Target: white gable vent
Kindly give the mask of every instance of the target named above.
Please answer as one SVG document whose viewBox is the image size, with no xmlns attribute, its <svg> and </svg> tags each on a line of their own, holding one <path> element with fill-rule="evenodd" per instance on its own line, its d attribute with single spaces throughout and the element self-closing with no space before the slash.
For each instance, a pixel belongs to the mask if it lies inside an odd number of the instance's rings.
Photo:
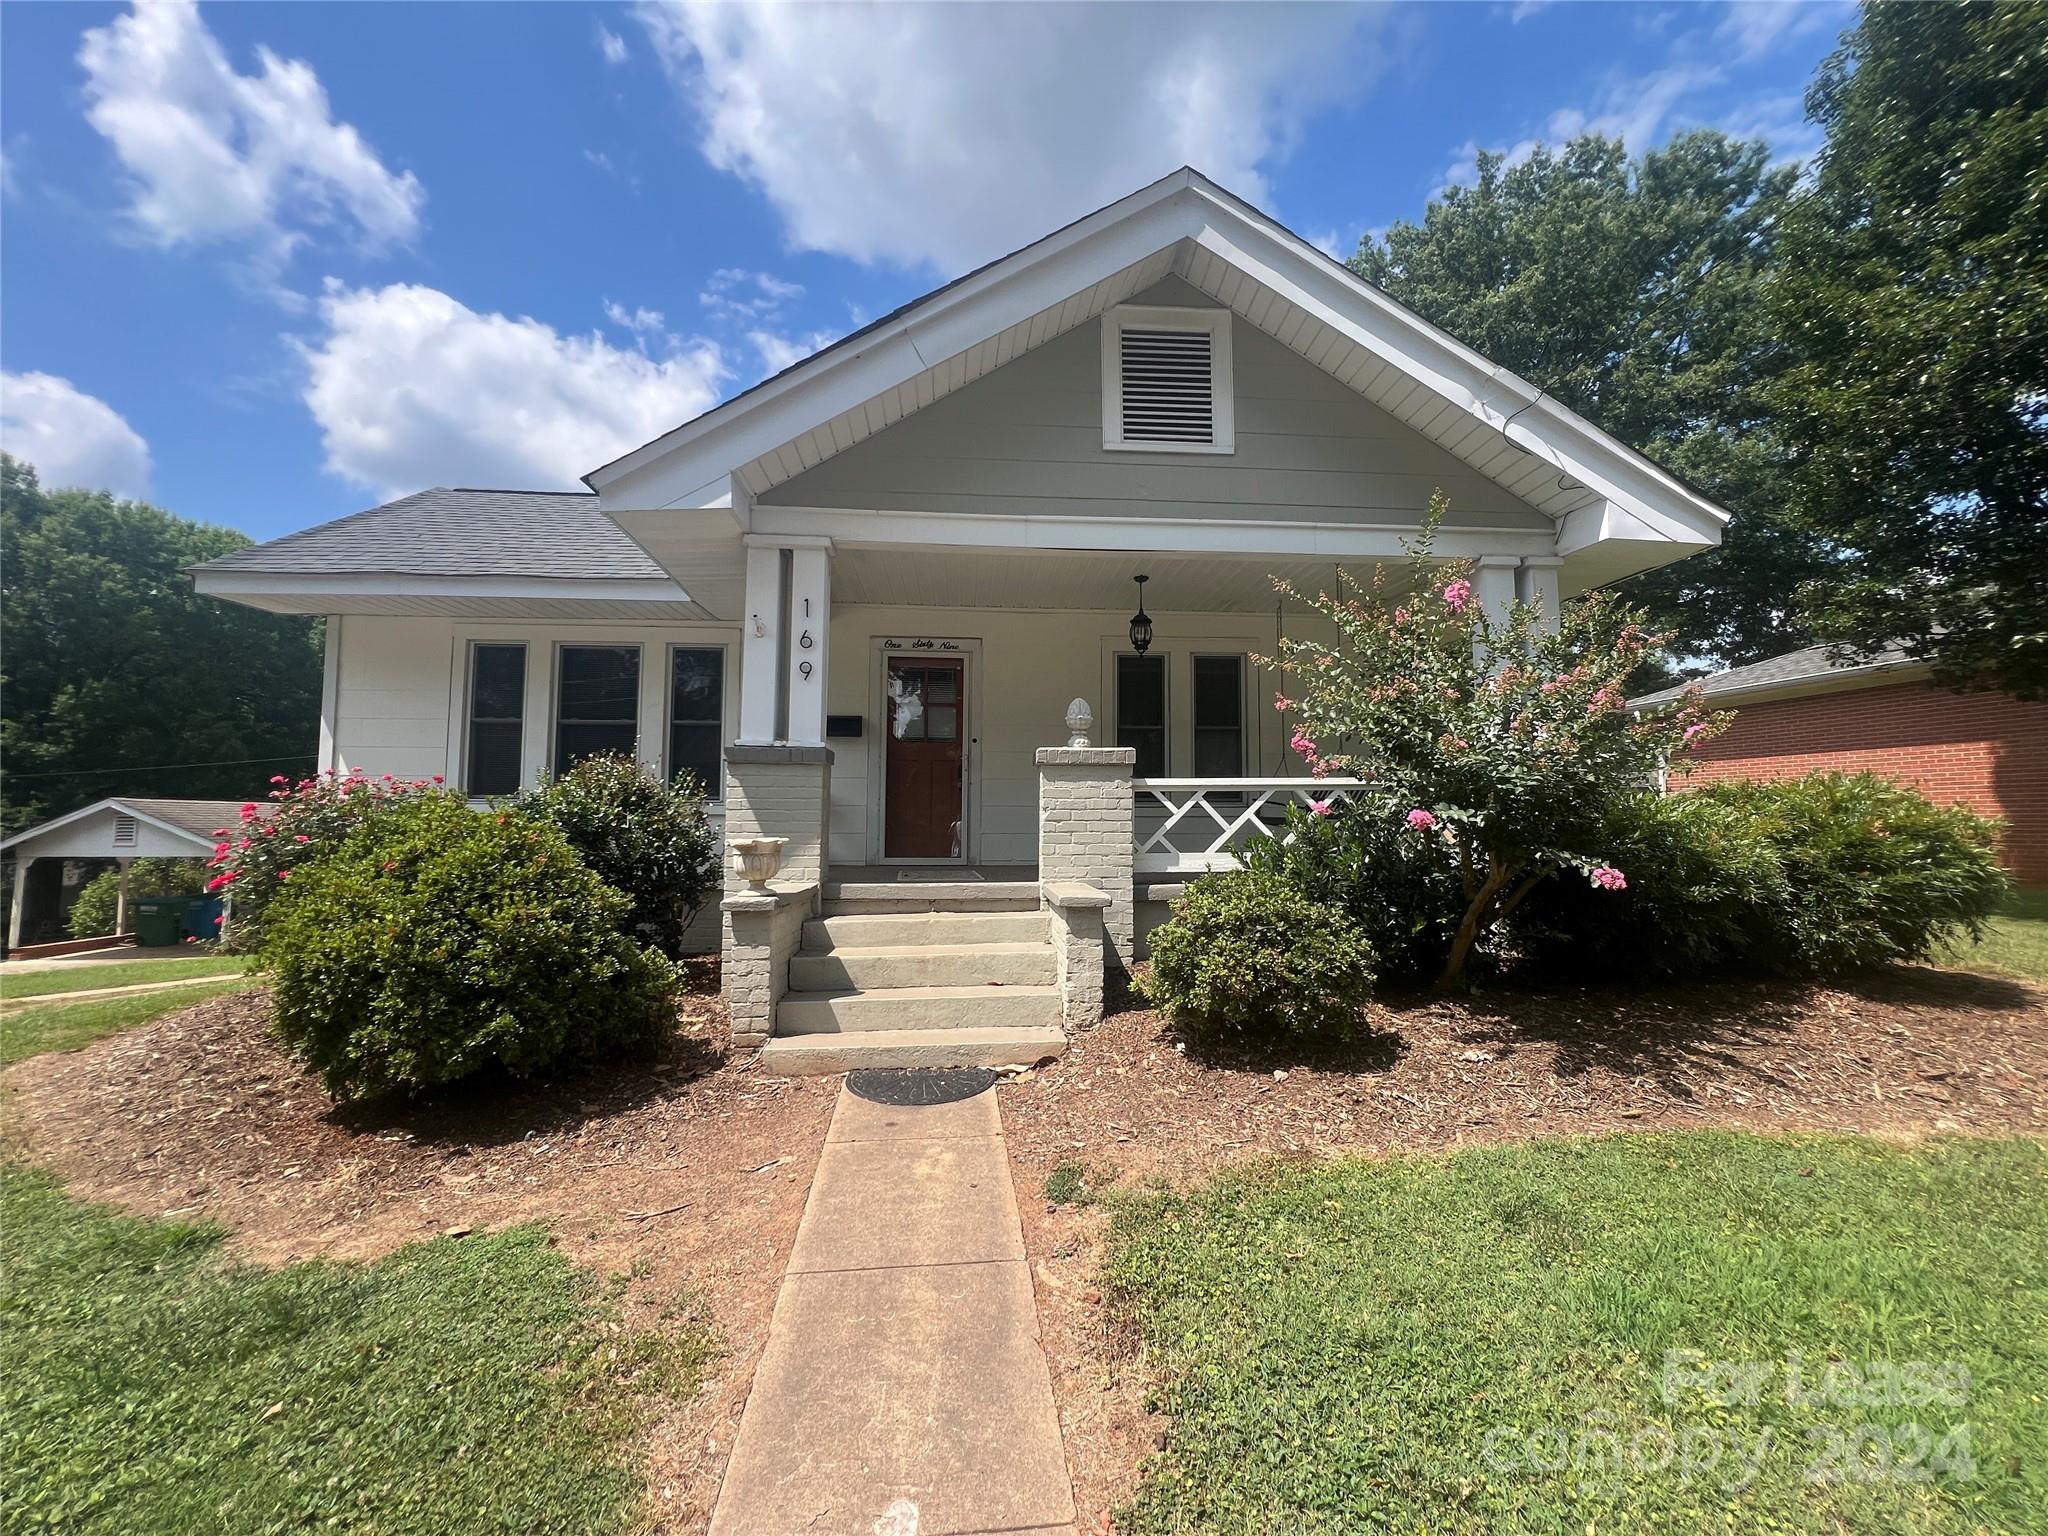
<svg viewBox="0 0 2048 1536">
<path fill-rule="evenodd" d="M 138 824 L 136 818 L 126 815 L 116 815 L 114 819 L 112 841 L 114 847 L 132 847 L 138 844 Z"/>
<path fill-rule="evenodd" d="M 1177 452 L 1229 452 L 1234 449 L 1229 310 L 1126 307 L 1109 311 L 1104 320 L 1103 391 L 1105 406 L 1104 442 L 1105 448 Z"/>
</svg>

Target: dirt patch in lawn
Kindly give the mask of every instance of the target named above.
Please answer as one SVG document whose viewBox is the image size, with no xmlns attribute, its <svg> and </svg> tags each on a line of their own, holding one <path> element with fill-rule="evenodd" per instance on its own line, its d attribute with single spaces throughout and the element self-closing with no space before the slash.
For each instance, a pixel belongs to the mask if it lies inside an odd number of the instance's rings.
<svg viewBox="0 0 2048 1536">
<path fill-rule="evenodd" d="M 1045 1178 L 1063 1164 L 1078 1164 L 1084 1188 L 1191 1182 L 1226 1165 L 1267 1157 L 1310 1159 L 1427 1150 L 1538 1136 L 1721 1126 L 1766 1131 L 1829 1131 L 1892 1135 L 2048 1133 L 2048 988 L 1965 973 L 1913 967 L 1839 987 L 1738 984 L 1665 990 L 1496 993 L 1465 1001 L 1418 999 L 1377 1011 L 1378 1033 L 1337 1058 L 1184 1052 L 1157 1016 L 1130 1003 L 1051 1066 L 1000 1089 L 1005 1128 L 1083 1529 L 1106 1531 L 1106 1512 L 1131 1492 L 1141 1460 L 1159 1445 L 1163 1422 L 1144 1413 L 1144 1367 L 1106 1314 L 1097 1287 L 1106 1217 L 1098 1206 L 1047 1204 Z"/>
<path fill-rule="evenodd" d="M 437 1233 L 541 1222 L 568 1256 L 603 1273 L 628 1275 L 623 1304 L 632 1320 L 656 1325 L 678 1305 L 708 1305 L 725 1344 L 698 1396 L 664 1415 L 650 1430 L 648 1480 L 658 1530 L 701 1531 L 708 1522 L 839 1082 L 769 1077 L 728 1052 L 714 965 L 696 964 L 679 1039 L 654 1062 L 538 1087 L 466 1091 L 416 1106 L 335 1110 L 324 1091 L 270 1039 L 267 993 L 219 998 L 73 1052 L 34 1057 L 3 1073 L 8 1140 L 64 1179 L 73 1193 L 138 1212 L 219 1221 L 238 1255 L 265 1264 L 319 1257 L 368 1258 Z"/>
</svg>

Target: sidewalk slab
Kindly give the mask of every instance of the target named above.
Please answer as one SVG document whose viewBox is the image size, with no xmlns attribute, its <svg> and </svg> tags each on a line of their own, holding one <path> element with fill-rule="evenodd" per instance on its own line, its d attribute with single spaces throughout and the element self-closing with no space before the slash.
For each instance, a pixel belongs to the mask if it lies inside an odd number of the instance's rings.
<svg viewBox="0 0 2048 1536">
<path fill-rule="evenodd" d="M 1021 1231 L 1009 1178 L 1006 1147 L 999 1137 L 828 1143 L 820 1160 L 787 1269 L 788 1274 L 922 1264 L 952 1264 L 1023 1259 Z"/>
<path fill-rule="evenodd" d="M 871 1536 L 899 1500 L 915 1507 L 914 1524 L 897 1512 L 903 1530 L 924 1536 L 1051 1527 L 1072 1531 L 1071 1489 L 1037 1329 L 1031 1283 L 1023 1263 L 994 1263 L 792 1276 L 782 1292 L 711 1529 L 713 1536 Z"/>
</svg>

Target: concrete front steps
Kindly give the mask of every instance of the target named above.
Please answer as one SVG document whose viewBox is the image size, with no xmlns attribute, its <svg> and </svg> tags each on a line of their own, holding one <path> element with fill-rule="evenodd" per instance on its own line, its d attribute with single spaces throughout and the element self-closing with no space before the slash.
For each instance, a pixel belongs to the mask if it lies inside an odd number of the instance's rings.
<svg viewBox="0 0 2048 1536">
<path fill-rule="evenodd" d="M 762 1051 L 763 1067 L 792 1075 L 832 1073 L 865 1066 L 998 1066 L 1032 1063 L 1060 1052 L 1066 1044 L 1047 921 L 1035 885 L 986 882 L 827 885 L 822 916 L 806 922 L 801 951 L 790 961 L 789 988 L 778 1009 L 774 1034 Z"/>
</svg>

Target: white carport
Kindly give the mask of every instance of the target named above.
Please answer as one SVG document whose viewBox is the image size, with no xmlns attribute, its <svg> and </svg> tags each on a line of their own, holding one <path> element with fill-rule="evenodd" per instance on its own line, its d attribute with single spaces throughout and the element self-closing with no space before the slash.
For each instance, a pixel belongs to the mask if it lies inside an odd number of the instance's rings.
<svg viewBox="0 0 2048 1536">
<path fill-rule="evenodd" d="M 217 844 L 216 829 L 240 824 L 242 802 L 234 801 L 122 797 L 111 797 L 18 834 L 0 844 L 0 852 L 15 865 L 7 943 L 11 950 L 22 944 L 31 864 L 43 858 L 113 861 L 122 876 L 116 923 L 117 932 L 126 929 L 128 868 L 135 858 L 210 858 Z"/>
</svg>

